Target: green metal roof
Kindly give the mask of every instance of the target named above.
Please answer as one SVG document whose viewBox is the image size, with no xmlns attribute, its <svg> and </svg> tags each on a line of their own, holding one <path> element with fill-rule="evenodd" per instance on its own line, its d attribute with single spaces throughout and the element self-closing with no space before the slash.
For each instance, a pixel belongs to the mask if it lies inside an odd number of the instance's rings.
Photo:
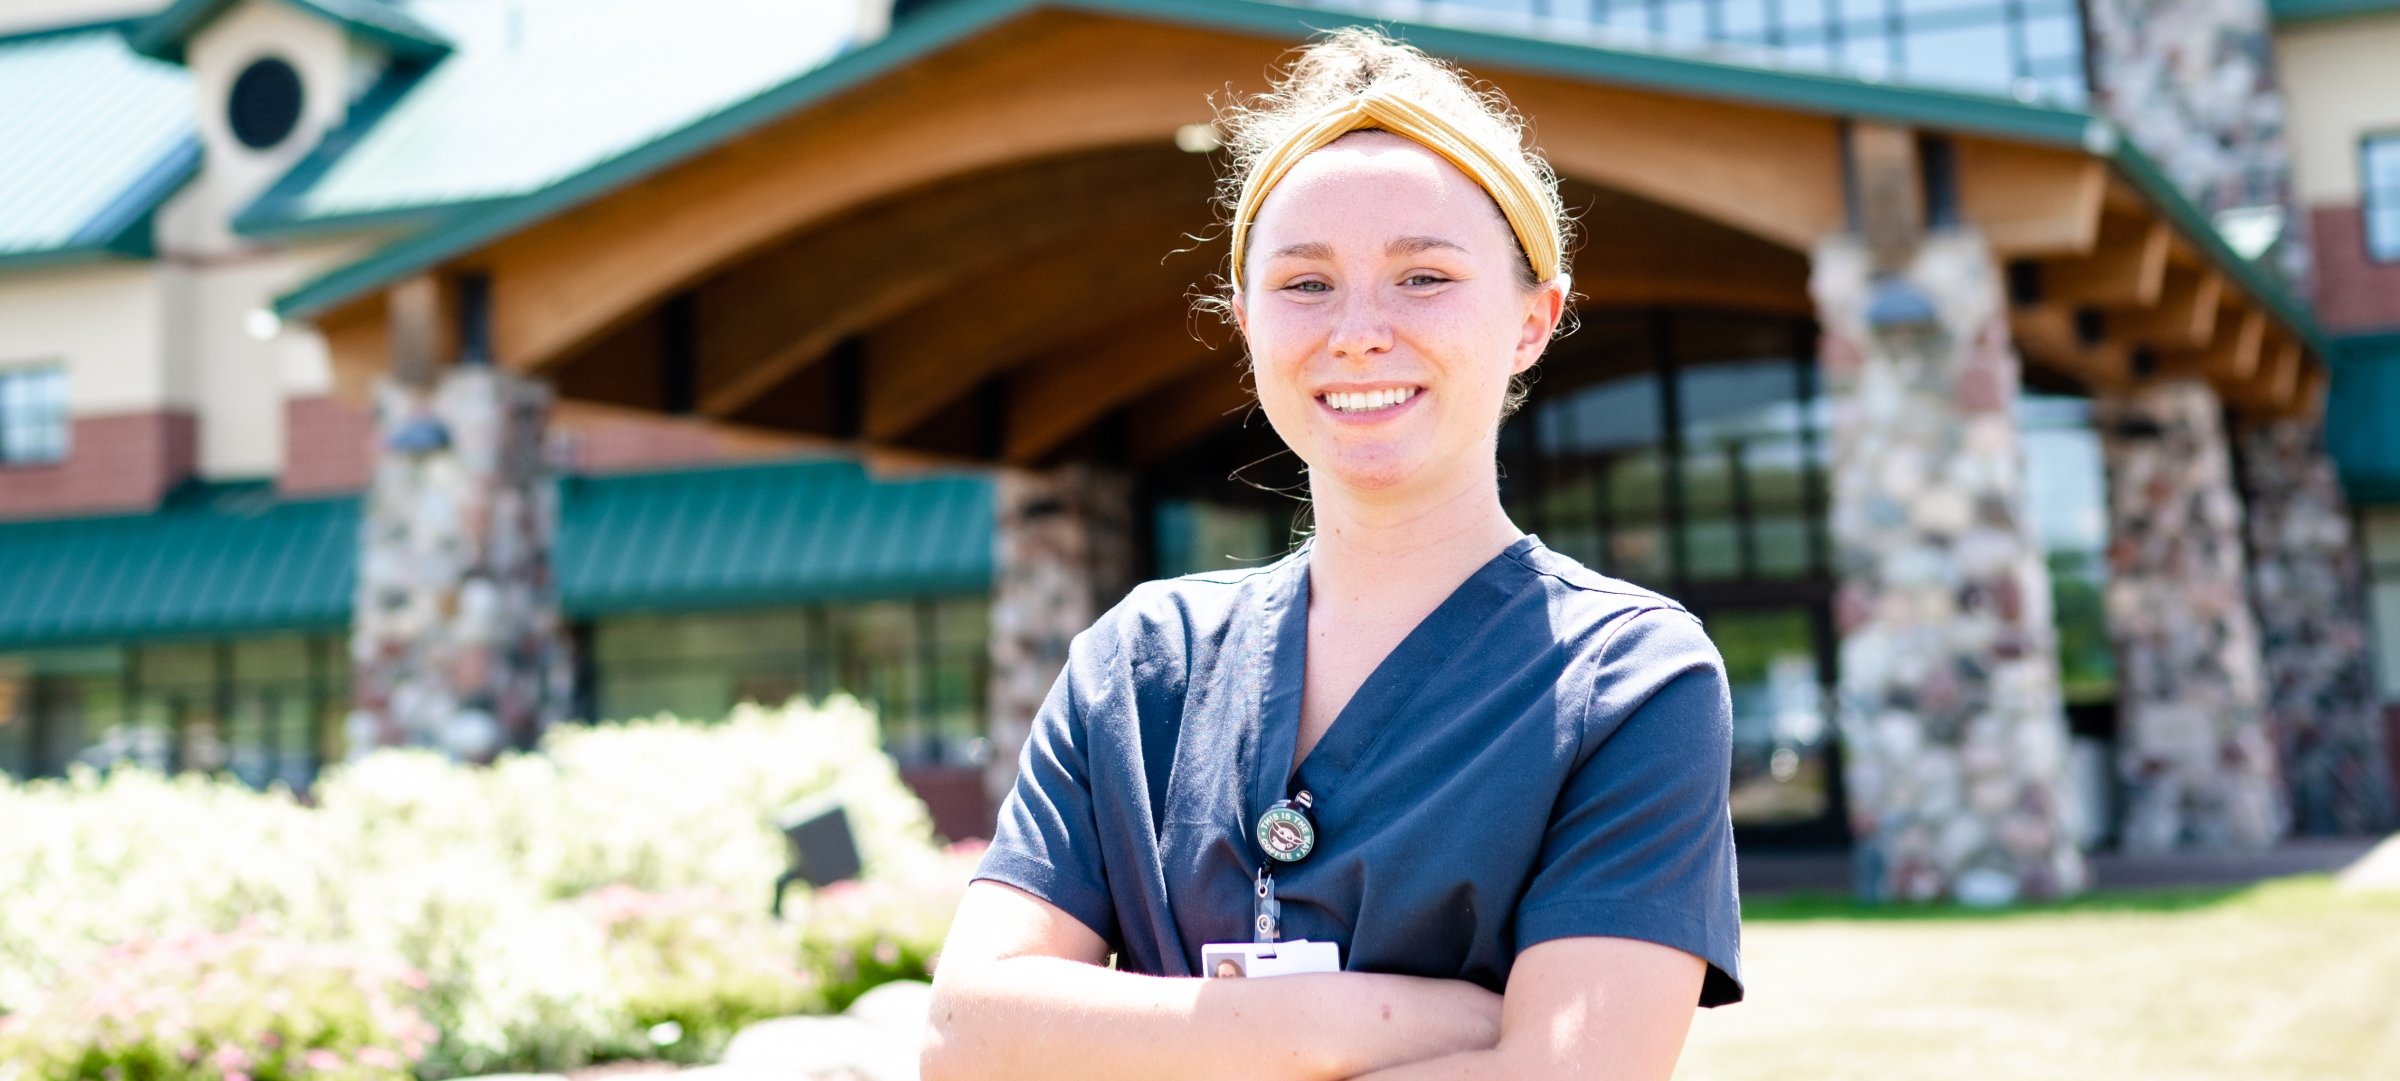
<svg viewBox="0 0 2400 1081">
<path fill-rule="evenodd" d="M 451 46 L 443 35 L 386 0 L 280 0 L 295 9 L 332 21 L 360 38 L 382 46 L 404 61 L 427 62 L 443 56 Z M 190 36 L 239 0 L 179 0 L 133 25 L 127 34 L 133 48 L 144 55 L 174 63 L 184 62 L 184 47 Z"/>
<path fill-rule="evenodd" d="M 186 487 L 152 514 L 0 523 L 0 647 L 251 632 L 342 623 L 348 615 L 359 524 L 356 498 L 280 501 L 267 482 Z"/>
<path fill-rule="evenodd" d="M 821 461 L 570 480 L 563 493 L 557 566 L 563 602 L 570 614 L 583 615 L 642 609 L 709 608 L 824 600 L 987 592 L 992 579 L 993 496 L 988 479 L 971 473 L 879 482 L 848 461 Z"/>
<path fill-rule="evenodd" d="M 988 481 L 972 474 L 875 481 L 852 461 L 814 460 L 646 474 L 572 478 L 562 482 L 562 511 L 555 561 L 563 609 L 572 616 L 988 592 L 992 574 L 992 492 Z M 268 482 L 188 484 L 154 513 L 0 523 L 0 649 L 87 642 L 230 635 L 345 624 L 353 600 L 360 506 L 357 496 L 280 500 Z"/>
<path fill-rule="evenodd" d="M 2400 12 L 2400 0 L 2269 0 L 2267 5 L 2271 19 L 2276 24 L 2285 25 L 2381 13 Z"/>
<path fill-rule="evenodd" d="M 2325 420 L 2327 444 L 2352 503 L 2400 503 L 2400 426 L 2391 422 L 2400 412 L 2400 329 L 2382 333 L 2344 336 L 2334 340 L 2330 361 L 2332 383 Z"/>
<path fill-rule="evenodd" d="M 236 217 L 237 230 L 265 236 L 418 221 L 436 212 L 463 206 L 502 204 L 546 189 L 601 162 L 620 158 L 820 64 L 850 46 L 860 7 L 854 0 L 528 0 L 502 5 L 483 0 L 412 0 L 407 9 L 455 42 L 455 51 L 440 63 L 386 87 L 386 99 L 364 102 L 345 131 L 334 134 Z"/>
<path fill-rule="evenodd" d="M 107 22 L 0 38 L 0 268 L 150 253 L 150 213 L 196 172 L 200 155 L 190 79 L 181 69 L 135 55 L 124 42 L 121 23 Z"/>
<path fill-rule="evenodd" d="M 302 319 L 488 244 L 875 78 L 884 76 L 1040 7 L 1083 10 L 1299 41 L 1328 26 L 1375 21 L 1390 25 L 1421 48 L 1469 63 L 1553 74 L 1570 79 L 1671 91 L 1679 94 L 2083 149 L 2105 159 L 2154 201 L 2180 230 L 2315 345 L 2323 343 L 2305 309 L 2262 271 L 2233 253 L 2201 212 L 2107 121 L 2086 113 L 1970 93 L 1868 83 L 1847 77 L 1447 27 L 1406 24 L 1253 0 L 954 0 L 899 21 L 883 39 L 827 61 L 679 129 L 659 134 L 525 195 L 469 208 L 279 297 L 275 308 L 287 318 Z"/>
</svg>

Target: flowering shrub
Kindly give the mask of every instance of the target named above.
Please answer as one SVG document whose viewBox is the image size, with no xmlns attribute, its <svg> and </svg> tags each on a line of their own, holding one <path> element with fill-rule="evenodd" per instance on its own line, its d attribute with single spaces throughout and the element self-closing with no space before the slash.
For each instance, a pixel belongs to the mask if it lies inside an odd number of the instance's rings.
<svg viewBox="0 0 2400 1081">
<path fill-rule="evenodd" d="M 392 961 L 337 947 L 299 945 L 269 937 L 252 920 L 227 934 L 191 933 L 168 939 L 135 939 L 105 951 L 70 974 L 35 1011 L 9 1017 L 0 1029 L 0 1080 L 55 1081 L 108 1078 L 129 1081 L 382 1081 L 405 1078 L 436 1035 L 412 1001 L 427 986 L 423 976 Z"/>
<path fill-rule="evenodd" d="M 840 1011 L 869 989 L 888 981 L 929 979 L 955 910 L 986 847 L 982 842 L 960 842 L 917 860 L 885 877 L 837 884 L 817 893 L 807 914 L 808 930 L 802 956 L 820 983 L 828 1008 Z"/>
<path fill-rule="evenodd" d="M 660 895 L 625 886 L 608 886 L 585 896 L 577 906 L 603 933 L 607 963 L 633 1025 L 642 1031 L 663 1057 L 684 1062 L 712 1061 L 741 1027 L 758 1020 L 804 1012 L 822 1004 L 813 979 L 797 967 L 802 926 L 774 922 L 758 907 L 712 890 L 695 889 Z"/>
<path fill-rule="evenodd" d="M 408 1001 L 432 1028 L 416 1042 L 323 1043 L 308 1025 L 267 1026 L 308 1070 L 311 1049 L 341 1056 L 342 1069 L 383 1069 L 354 1055 L 376 1047 L 400 1056 L 397 1073 L 436 1078 L 502 1070 L 557 1070 L 615 1057 L 663 1055 L 688 1060 L 710 1054 L 740 1025 L 761 1017 L 847 1002 L 880 977 L 921 974 L 955 907 L 954 867 L 933 849 L 930 819 L 880 749 L 872 714 L 852 701 L 740 709 L 720 723 L 664 719 L 553 729 L 541 753 L 507 756 L 491 767 L 460 767 L 424 751 L 384 751 L 327 772 L 309 809 L 279 790 L 262 793 L 199 777 L 166 778 L 130 768 L 0 789 L 0 956 L 0 1023 L 24 1048 L 117 1047 L 95 1023 L 68 1024 L 81 985 L 121 944 L 239 930 L 258 951 L 332 947 L 412 973 Z M 829 796 L 844 802 L 861 850 L 865 882 L 791 900 L 781 925 L 764 914 L 787 851 L 773 816 L 792 801 Z M 304 1018 L 311 1007 L 232 968 L 209 991 L 264 1018 Z M 250 1069 L 195 1074 L 120 1056 L 115 1081 L 277 1076 Z"/>
</svg>

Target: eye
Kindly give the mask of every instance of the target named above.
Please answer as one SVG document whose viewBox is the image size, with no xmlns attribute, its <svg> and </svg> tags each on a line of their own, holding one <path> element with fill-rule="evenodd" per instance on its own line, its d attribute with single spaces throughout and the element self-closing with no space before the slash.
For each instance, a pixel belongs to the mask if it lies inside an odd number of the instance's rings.
<svg viewBox="0 0 2400 1081">
<path fill-rule="evenodd" d="M 1406 277 L 1402 284 L 1408 286 L 1428 286 L 1442 283 L 1451 280 L 1441 275 L 1428 272 L 1420 272 Z"/>
<path fill-rule="evenodd" d="M 1320 280 L 1310 279 L 1293 283 L 1284 287 L 1287 291 L 1297 291 L 1307 293 L 1320 293 L 1330 291 L 1330 285 Z"/>
</svg>

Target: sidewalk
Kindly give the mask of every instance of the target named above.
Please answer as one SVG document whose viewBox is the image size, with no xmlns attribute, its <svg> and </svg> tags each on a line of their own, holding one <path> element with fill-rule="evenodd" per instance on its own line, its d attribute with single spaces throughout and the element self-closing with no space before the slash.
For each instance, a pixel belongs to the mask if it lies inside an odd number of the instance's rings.
<svg viewBox="0 0 2400 1081">
<path fill-rule="evenodd" d="M 2183 852 L 2162 854 L 2130 854 L 2106 851 L 2089 855 L 2095 889 L 2142 889 L 2184 886 L 2240 885 L 2287 875 L 2339 872 L 2367 855 L 2383 837 L 2293 838 L 2264 853 Z M 1744 897 L 1796 892 L 1848 892 L 1851 887 L 1851 864 L 1848 850 L 1815 850 L 1802 852 L 1778 851 L 1743 852 L 1738 855 L 1740 888 Z"/>
</svg>

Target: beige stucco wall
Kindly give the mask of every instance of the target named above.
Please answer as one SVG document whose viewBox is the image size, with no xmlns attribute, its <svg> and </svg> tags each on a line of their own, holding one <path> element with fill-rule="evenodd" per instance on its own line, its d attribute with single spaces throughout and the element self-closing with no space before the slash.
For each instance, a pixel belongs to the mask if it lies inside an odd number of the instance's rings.
<svg viewBox="0 0 2400 1081">
<path fill-rule="evenodd" d="M 188 389 L 167 361 L 168 273 L 150 264 L 105 264 L 0 275 L 0 367 L 55 362 L 66 367 L 70 413 L 76 416 L 156 411 L 189 406 Z"/>
<path fill-rule="evenodd" d="M 2400 130 L 2400 11 L 2281 27 L 2276 32 L 2276 60 L 2286 99 L 2288 136 L 2293 153 L 2296 190 L 2303 206 L 2355 205 L 2359 197 L 2358 138 L 2367 133 Z"/>
</svg>

